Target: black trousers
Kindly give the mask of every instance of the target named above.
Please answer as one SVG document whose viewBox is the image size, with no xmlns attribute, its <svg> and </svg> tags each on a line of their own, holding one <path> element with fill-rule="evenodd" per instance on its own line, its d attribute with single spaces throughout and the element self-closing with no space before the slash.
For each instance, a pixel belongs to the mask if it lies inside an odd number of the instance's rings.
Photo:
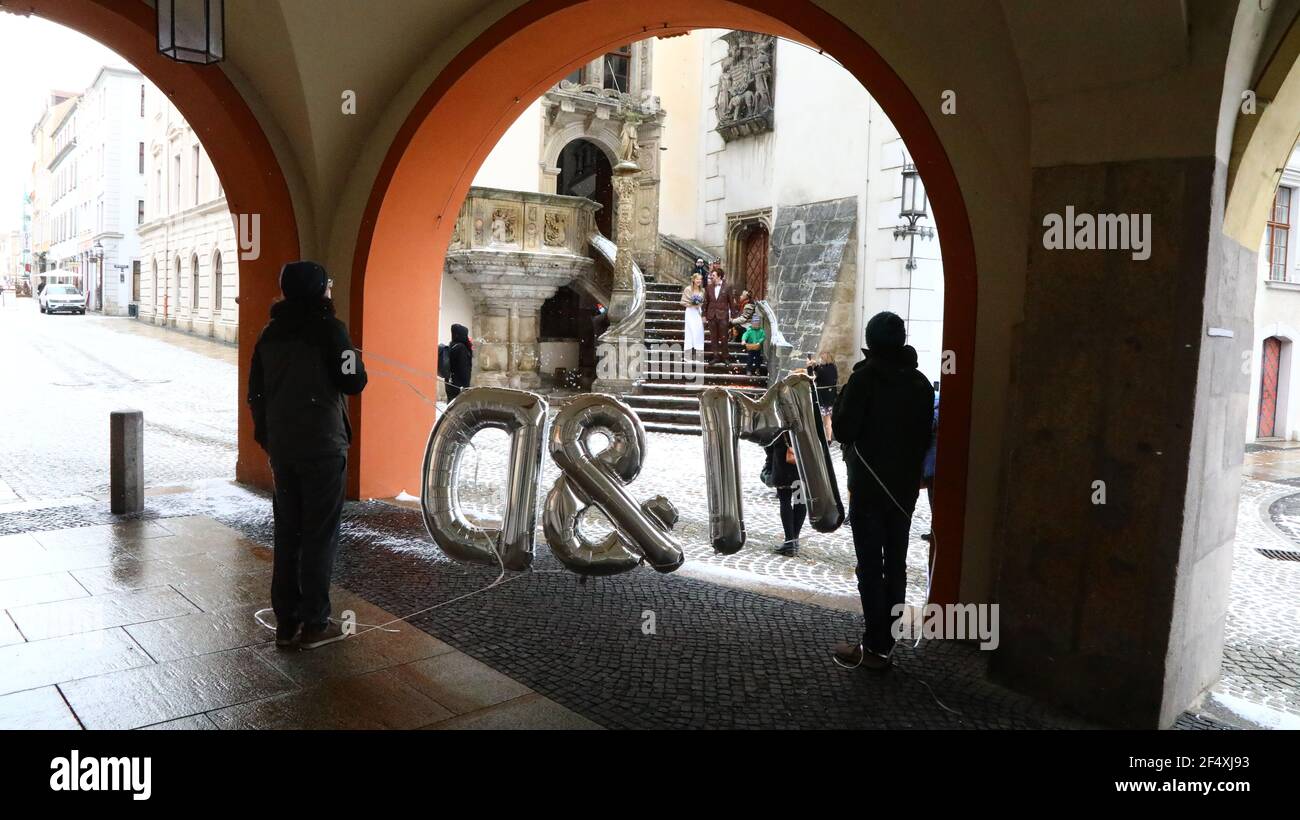
<svg viewBox="0 0 1300 820">
<path fill-rule="evenodd" d="M 746 368 L 748 373 L 754 374 L 758 373 L 763 364 L 763 353 L 761 349 L 755 350 L 746 350 L 747 360 Z"/>
<path fill-rule="evenodd" d="M 780 515 L 783 527 L 785 541 L 784 546 L 790 546 L 794 540 L 798 538 L 806 518 L 807 510 L 805 503 L 791 504 L 796 487 L 777 487 L 780 509 Z"/>
<path fill-rule="evenodd" d="M 331 611 L 329 593 L 333 564 L 338 545 L 340 524 L 346 481 L 346 455 L 286 461 L 271 460 L 274 479 L 274 545 L 272 591 L 272 603 L 278 624 L 299 622 L 308 627 L 317 628 L 327 625 Z"/>
<path fill-rule="evenodd" d="M 894 608 L 904 603 L 906 587 L 906 557 L 911 516 L 899 509 L 887 498 L 880 501 L 859 498 L 862 494 L 854 493 L 851 501 L 849 515 L 857 560 L 856 570 L 865 623 L 863 644 L 866 649 L 883 654 L 889 652 L 895 641 L 893 634 Z"/>
</svg>

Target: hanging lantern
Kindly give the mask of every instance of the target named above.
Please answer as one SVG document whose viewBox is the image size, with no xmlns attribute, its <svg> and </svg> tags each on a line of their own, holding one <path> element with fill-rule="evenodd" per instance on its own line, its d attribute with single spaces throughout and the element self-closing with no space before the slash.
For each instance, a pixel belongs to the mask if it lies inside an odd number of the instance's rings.
<svg viewBox="0 0 1300 820">
<path fill-rule="evenodd" d="M 916 219 L 927 217 L 928 198 L 915 165 L 908 163 L 903 166 L 902 173 L 903 181 L 900 217 L 911 220 L 914 224 Z"/>
<path fill-rule="evenodd" d="M 210 64 L 224 60 L 224 0 L 157 0 L 158 46 L 159 52 L 176 61 L 185 63 Z"/>
</svg>

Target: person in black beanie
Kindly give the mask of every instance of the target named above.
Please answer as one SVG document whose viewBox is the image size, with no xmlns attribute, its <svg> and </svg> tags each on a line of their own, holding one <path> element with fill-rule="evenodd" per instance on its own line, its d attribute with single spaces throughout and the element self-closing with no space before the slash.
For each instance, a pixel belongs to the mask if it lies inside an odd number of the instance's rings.
<svg viewBox="0 0 1300 820">
<path fill-rule="evenodd" d="M 260 335 L 253 352 L 248 395 L 254 426 L 254 438 L 269 455 L 274 479 L 274 548 L 272 594 L 277 646 L 310 649 L 342 638 L 341 626 L 331 621 L 329 591 L 347 477 L 347 454 L 352 438 L 345 397 L 361 393 L 368 380 L 359 352 L 352 346 L 346 327 L 335 316 L 326 269 L 312 261 L 286 263 L 279 278 L 283 298 L 271 305 L 270 320 Z"/>
<path fill-rule="evenodd" d="M 867 322 L 865 358 L 855 366 L 832 411 L 832 428 L 846 461 L 850 503 L 849 517 L 857 560 L 857 575 L 865 622 L 862 640 L 837 644 L 832 650 L 833 661 L 846 668 L 887 669 L 894 644 L 894 609 L 904 603 L 906 584 L 906 555 L 912 514 L 918 497 L 926 451 L 929 446 L 935 392 L 928 379 L 917 370 L 917 351 L 906 343 L 905 323 L 897 314 L 882 311 Z"/>
</svg>

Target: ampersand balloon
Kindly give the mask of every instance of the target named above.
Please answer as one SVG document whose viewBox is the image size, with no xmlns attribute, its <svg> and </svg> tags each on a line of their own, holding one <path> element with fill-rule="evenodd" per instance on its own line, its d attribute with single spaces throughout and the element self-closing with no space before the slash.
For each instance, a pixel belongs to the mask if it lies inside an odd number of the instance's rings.
<svg viewBox="0 0 1300 820">
<path fill-rule="evenodd" d="M 422 474 L 421 503 L 423 518 L 431 537 L 446 554 L 457 560 L 503 566 L 511 570 L 524 570 L 532 563 L 536 522 L 536 492 L 541 474 L 548 405 L 539 394 L 506 388 L 480 387 L 466 390 L 450 403 L 434 426 L 427 445 Z M 458 467 L 473 436 L 483 429 L 502 429 L 511 435 L 503 519 L 500 528 L 480 527 L 470 522 L 462 511 L 455 483 Z"/>
<path fill-rule="evenodd" d="M 844 512 L 821 420 L 817 408 L 813 382 L 806 374 L 791 375 L 774 385 L 760 399 L 755 400 L 736 390 L 725 388 L 708 388 L 701 392 L 700 407 L 706 475 L 706 486 L 710 512 L 710 539 L 715 552 L 733 554 L 743 547 L 745 540 L 738 443 L 741 438 L 767 445 L 786 432 L 792 436 L 797 468 L 811 526 L 819 532 L 832 532 L 844 522 Z"/>
<path fill-rule="evenodd" d="M 662 495 L 638 505 L 625 488 L 640 474 L 646 448 L 645 431 L 640 421 L 628 406 L 610 395 L 590 394 L 574 397 L 558 412 L 550 431 L 549 446 L 552 457 L 562 472 L 546 498 L 543 519 L 544 534 L 554 554 L 568 568 L 584 575 L 608 575 L 628 571 L 644 561 L 661 572 L 672 572 L 684 563 L 683 550 L 669 532 L 679 519 L 676 508 Z M 581 533 L 579 525 L 583 512 L 594 504 L 611 522 L 614 530 L 595 544 Z M 610 440 L 607 447 L 594 455 L 591 450 L 591 439 L 601 433 Z"/>
</svg>

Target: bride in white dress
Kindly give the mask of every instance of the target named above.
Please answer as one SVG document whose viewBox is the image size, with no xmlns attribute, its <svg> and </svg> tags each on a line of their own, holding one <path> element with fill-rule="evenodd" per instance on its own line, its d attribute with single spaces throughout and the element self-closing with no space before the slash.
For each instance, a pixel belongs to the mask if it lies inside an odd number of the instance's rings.
<svg viewBox="0 0 1300 820">
<path fill-rule="evenodd" d="M 692 278 L 691 285 L 683 289 L 680 303 L 684 308 L 685 329 L 683 351 L 683 362 L 703 361 L 704 356 L 704 330 L 702 318 L 702 310 L 705 294 L 702 275 L 695 273 Z M 690 351 L 698 351 L 698 355 L 693 357 Z"/>
</svg>

